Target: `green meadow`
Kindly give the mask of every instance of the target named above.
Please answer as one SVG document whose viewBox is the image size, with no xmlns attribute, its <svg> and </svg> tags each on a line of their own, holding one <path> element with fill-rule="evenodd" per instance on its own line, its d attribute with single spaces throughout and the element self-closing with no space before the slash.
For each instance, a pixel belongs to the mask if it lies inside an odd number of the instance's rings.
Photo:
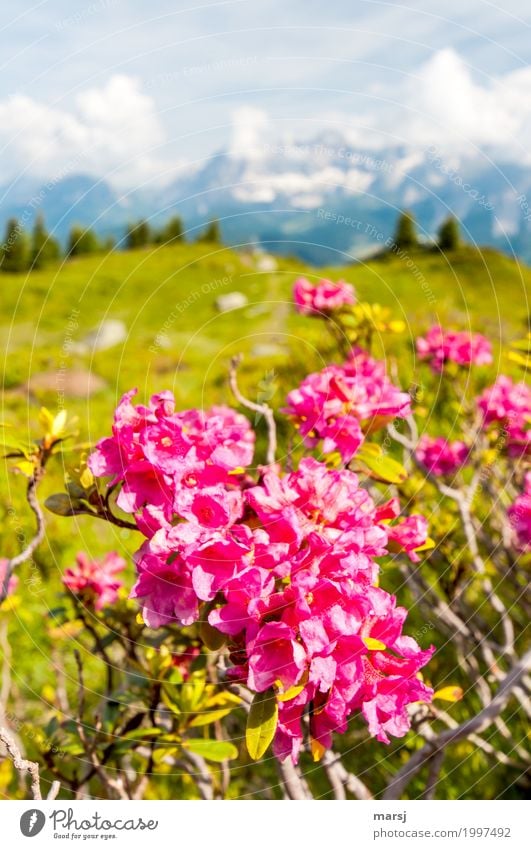
<svg viewBox="0 0 531 849">
<path fill-rule="evenodd" d="M 485 382 L 500 370 L 511 371 L 511 364 L 501 359 L 500 344 L 522 337 L 526 331 L 531 269 L 494 251 L 463 248 L 449 255 L 419 251 L 400 257 L 395 255 L 341 268 L 313 269 L 294 258 L 278 258 L 201 243 L 81 257 L 25 275 L 2 274 L 0 329 L 3 385 L 1 421 L 5 424 L 6 442 L 39 437 L 37 418 L 41 405 L 55 412 L 63 406 L 77 422 L 75 444 L 85 450 L 110 430 L 114 408 L 121 394 L 136 386 L 140 402 L 162 389 L 172 389 L 180 408 L 232 402 L 226 376 L 231 357 L 242 352 L 241 387 L 250 399 L 257 399 L 265 384 L 271 405 L 281 407 L 286 393 L 305 373 L 323 367 L 332 344 L 321 322 L 296 315 L 290 304 L 292 284 L 297 276 L 343 278 L 354 284 L 360 301 L 376 302 L 389 309 L 391 318 L 404 322 L 399 346 L 403 353 L 405 333 L 411 356 L 392 364 L 405 387 L 421 380 L 414 354 L 413 337 L 435 322 L 483 332 L 494 342 L 495 362 L 485 373 Z M 84 517 L 65 519 L 49 514 L 46 538 L 31 563 L 20 568 L 19 602 L 11 612 L 0 611 L 0 635 L 4 659 L 13 666 L 11 707 L 21 724 L 44 726 L 56 707 L 58 687 L 76 690 L 73 654 L 63 647 L 58 655 L 52 612 L 61 599 L 60 575 L 80 549 L 99 557 L 111 548 L 127 554 L 139 546 L 139 534 Z M 24 500 L 25 480 L 6 463 L 0 486 L 0 553 L 12 557 L 34 528 Z M 103 350 L 93 350 L 86 338 L 102 321 L 123 321 L 126 339 Z M 65 453 L 52 461 L 41 487 L 41 498 L 63 489 L 64 477 L 79 452 Z M 219 312 L 216 299 L 234 292 L 245 294 L 247 304 L 227 312 Z M 385 334 L 385 347 L 392 362 L 400 337 Z M 372 747 L 366 763 L 389 754 Z M 258 462 L 264 445 L 263 423 L 259 422 Z M 97 691 L 98 666 L 88 664 Z M 11 780 L 0 767 L 0 788 Z M 381 341 L 377 332 L 374 352 L 381 353 Z M 29 754 L 39 741 L 26 740 Z M 50 676 L 49 657 L 58 667 Z M 468 768 L 482 769 L 479 761 Z M 289 435 L 280 433 L 285 445 Z"/>
</svg>

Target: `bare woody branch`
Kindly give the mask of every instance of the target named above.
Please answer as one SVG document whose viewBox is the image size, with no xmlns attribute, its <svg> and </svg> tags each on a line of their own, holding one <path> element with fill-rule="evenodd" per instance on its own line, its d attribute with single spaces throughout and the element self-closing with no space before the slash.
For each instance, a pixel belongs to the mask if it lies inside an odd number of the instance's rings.
<svg viewBox="0 0 531 849">
<path fill-rule="evenodd" d="M 438 753 L 443 751 L 448 746 L 460 740 L 480 733 L 490 726 L 501 714 L 514 691 L 525 675 L 531 668 L 531 649 L 521 659 L 516 662 L 504 678 L 491 702 L 487 705 L 476 715 L 454 728 L 450 728 L 428 741 L 421 749 L 414 753 L 408 762 L 393 777 L 389 783 L 382 797 L 384 800 L 399 799 L 409 783 L 422 767 Z"/>
<path fill-rule="evenodd" d="M 5 728 L 0 727 L 0 740 L 4 745 L 11 759 L 16 770 L 29 773 L 31 778 L 31 788 L 32 798 L 38 801 L 42 800 L 42 796 L 40 782 L 39 763 L 25 759 L 22 755 L 19 748 L 10 734 Z M 60 789 L 60 782 L 54 781 L 47 796 L 48 801 L 56 798 Z"/>
<path fill-rule="evenodd" d="M 324 754 L 322 764 L 333 789 L 335 798 L 339 800 L 346 798 L 345 790 L 352 794 L 356 798 L 362 800 L 369 800 L 373 799 L 373 795 L 361 779 L 357 776 L 347 770 L 340 759 L 340 757 L 331 750 L 327 750 Z"/>
<path fill-rule="evenodd" d="M 129 796 L 120 777 L 115 779 L 110 777 L 102 764 L 98 758 L 94 743 L 88 739 L 83 722 L 83 716 L 85 705 L 85 690 L 82 661 L 79 652 L 75 651 L 74 653 L 77 666 L 79 687 L 78 688 L 78 712 L 75 721 L 79 737 L 84 747 L 93 769 L 100 779 L 103 785 L 109 793 L 110 798 L 116 797 L 123 800 L 128 800 Z M 84 777 L 83 783 L 87 780 L 87 776 Z"/>
<path fill-rule="evenodd" d="M 0 591 L 0 604 L 4 601 L 8 594 L 9 583 L 15 568 L 27 561 L 31 559 L 35 550 L 44 538 L 45 528 L 43 512 L 37 497 L 37 486 L 41 476 L 43 468 L 39 467 L 35 472 L 30 479 L 27 487 L 26 498 L 29 505 L 36 518 L 36 529 L 34 535 L 22 551 L 17 555 L 7 561 L 4 577 Z"/>
<path fill-rule="evenodd" d="M 238 386 L 237 377 L 237 370 L 243 357 L 239 355 L 232 358 L 229 373 L 229 382 L 231 390 L 235 398 L 242 406 L 263 416 L 266 422 L 268 431 L 268 446 L 266 458 L 267 464 L 271 465 L 275 463 L 277 444 L 276 426 L 273 411 L 266 403 L 260 403 L 254 402 L 246 398 L 241 392 Z"/>
</svg>

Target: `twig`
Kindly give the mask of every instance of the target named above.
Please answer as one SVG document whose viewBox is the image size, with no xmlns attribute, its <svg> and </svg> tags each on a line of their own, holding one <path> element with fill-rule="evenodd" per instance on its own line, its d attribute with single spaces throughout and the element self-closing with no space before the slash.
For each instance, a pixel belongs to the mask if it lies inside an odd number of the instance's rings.
<svg viewBox="0 0 531 849">
<path fill-rule="evenodd" d="M 363 800 L 371 800 L 373 795 L 359 777 L 347 770 L 341 761 L 339 756 L 332 751 L 326 751 L 323 757 L 323 766 L 332 785 L 336 799 L 345 799 L 345 789 L 358 799 Z M 338 782 L 341 786 L 343 795 L 336 795 Z"/>
<path fill-rule="evenodd" d="M 417 431 L 413 417 L 408 417 L 407 421 L 410 428 L 411 438 L 399 433 L 393 424 L 388 425 L 388 431 L 391 436 L 408 451 L 419 469 L 431 483 L 433 483 L 441 494 L 451 499 L 457 504 L 463 528 L 475 570 L 482 578 L 482 586 L 491 603 L 493 608 L 499 615 L 505 639 L 505 644 L 502 651 L 509 656 L 514 656 L 514 643 L 515 637 L 513 624 L 509 617 L 506 606 L 494 589 L 490 578 L 486 575 L 485 564 L 481 556 L 472 517 L 471 510 L 477 486 L 477 477 L 479 473 L 475 474 L 471 483 L 464 492 L 441 482 L 415 455 L 415 450 L 417 439 L 415 435 Z"/>
<path fill-rule="evenodd" d="M 31 786 L 32 798 L 38 801 L 42 800 L 40 782 L 39 763 L 23 758 L 19 749 L 15 742 L 9 733 L 5 728 L 0 727 L 0 741 L 5 745 L 7 752 L 11 758 L 15 769 L 24 772 L 29 772 L 31 779 Z M 60 782 L 54 781 L 51 786 L 46 799 L 52 800 L 56 798 L 60 789 Z"/>
<path fill-rule="evenodd" d="M 502 764 L 517 769 L 521 769 L 522 765 L 520 762 L 506 755 L 503 751 L 499 750 L 480 736 L 476 734 L 470 734 L 469 739 L 475 746 L 483 751 L 487 754 L 495 758 Z M 434 705 L 430 705 L 430 711 L 433 716 L 445 723 L 447 727 L 454 728 L 458 727 L 459 723 L 455 720 L 445 711 L 435 707 Z"/>
<path fill-rule="evenodd" d="M 475 716 L 467 720 L 455 728 L 448 729 L 427 742 L 421 749 L 414 753 L 408 762 L 393 777 L 389 783 L 382 797 L 384 800 L 399 799 L 413 777 L 434 754 L 445 749 L 445 747 L 459 740 L 481 732 L 491 725 L 504 709 L 515 688 L 531 667 L 531 649 L 519 660 L 515 664 L 502 681 L 494 698 Z"/>
<path fill-rule="evenodd" d="M 284 762 L 277 761 L 278 767 L 283 785 L 290 800 L 304 800 L 311 799 L 312 797 L 307 784 L 300 771 L 293 763 L 289 756 Z"/>
<path fill-rule="evenodd" d="M 190 751 L 185 751 L 185 760 L 188 760 L 195 770 L 192 772 L 183 761 L 183 766 L 194 780 L 202 799 L 208 801 L 213 800 L 214 797 L 212 777 L 206 765 L 206 763 L 202 757 Z"/>
<path fill-rule="evenodd" d="M 237 379 L 237 370 L 242 358 L 242 354 L 232 358 L 229 373 L 229 382 L 232 393 L 238 402 L 244 407 L 264 416 L 268 430 L 268 445 L 266 458 L 268 466 L 274 464 L 277 446 L 276 425 L 272 409 L 265 403 L 260 404 L 247 399 L 241 392 L 238 386 Z"/>
<path fill-rule="evenodd" d="M 78 693 L 78 714 L 75 720 L 78 733 L 81 741 L 86 751 L 93 768 L 93 772 L 97 774 L 104 786 L 114 791 L 121 800 L 128 800 L 129 798 L 121 779 L 114 779 L 109 776 L 98 758 L 94 745 L 88 740 L 82 720 L 85 704 L 85 692 L 82 662 L 79 652 L 76 650 L 74 653 L 77 665 L 79 686 Z M 88 775 L 82 780 L 82 784 L 88 780 Z"/>
<path fill-rule="evenodd" d="M 445 755 L 444 749 L 439 749 L 428 759 L 429 769 L 428 776 L 425 788 L 422 795 L 422 799 L 426 800 L 430 800 L 434 798 L 441 770 Z"/>
<path fill-rule="evenodd" d="M 8 633 L 8 623 L 7 619 L 3 619 L 0 628 L 0 647 L 2 651 L 2 682 L 0 690 L 0 722 L 3 722 L 11 690 L 11 661 L 12 653 Z"/>
<path fill-rule="evenodd" d="M 44 518 L 41 507 L 38 501 L 36 492 L 37 486 L 43 471 L 43 461 L 41 461 L 41 465 L 33 474 L 28 483 L 26 497 L 28 503 L 36 518 L 36 529 L 35 534 L 23 550 L 17 555 L 12 558 L 7 560 L 3 582 L 0 591 L 0 604 L 4 601 L 8 595 L 9 583 L 15 568 L 30 559 L 38 545 L 43 541 L 45 529 Z"/>
</svg>

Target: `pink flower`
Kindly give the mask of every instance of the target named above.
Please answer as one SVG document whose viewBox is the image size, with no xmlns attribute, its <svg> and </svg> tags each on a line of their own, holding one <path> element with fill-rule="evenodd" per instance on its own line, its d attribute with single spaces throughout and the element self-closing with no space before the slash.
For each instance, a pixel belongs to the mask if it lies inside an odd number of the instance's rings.
<svg viewBox="0 0 531 849">
<path fill-rule="evenodd" d="M 194 589 L 198 597 L 204 601 L 210 601 L 214 599 L 218 592 L 223 591 L 225 587 L 234 582 L 237 577 L 241 577 L 254 563 L 253 534 L 246 525 L 239 525 L 231 534 L 222 534 L 218 533 L 201 544 L 189 546 L 186 552 L 187 559 L 192 569 L 192 576 Z"/>
<path fill-rule="evenodd" d="M 420 358 L 428 361 L 433 371 L 438 372 L 442 371 L 446 362 L 453 362 L 461 366 L 468 367 L 472 365 L 487 365 L 492 363 L 492 349 L 489 340 L 480 334 L 463 331 L 444 331 L 440 325 L 434 325 L 428 331 L 425 337 L 419 337 L 416 342 L 417 352 Z"/>
<path fill-rule="evenodd" d="M 531 452 L 531 388 L 523 382 L 516 383 L 509 377 L 501 375 L 491 387 L 487 388 L 477 400 L 478 405 L 483 415 L 483 426 L 485 430 L 491 425 L 498 425 L 502 432 L 509 456 L 520 456 Z"/>
<path fill-rule="evenodd" d="M 180 557 L 175 557 L 170 563 L 146 552 L 140 561 L 138 579 L 129 596 L 141 600 L 143 620 L 151 628 L 157 628 L 176 621 L 186 626 L 198 620 L 198 600 L 193 588 L 190 570 Z"/>
<path fill-rule="evenodd" d="M 305 707 L 311 701 L 314 709 L 310 717 L 310 735 L 327 748 L 331 745 L 332 734 L 345 731 L 349 716 L 360 710 L 368 724 L 370 733 L 382 742 L 389 743 L 389 735 L 402 737 L 411 726 L 406 707 L 414 701 L 430 701 L 434 692 L 417 678 L 418 671 L 431 658 L 433 647 L 423 652 L 413 639 L 401 633 L 407 611 L 396 606 L 394 597 L 379 588 L 352 588 L 350 592 L 334 595 L 331 585 L 322 587 L 322 596 L 314 595 L 307 608 L 308 617 L 300 622 L 299 630 L 310 660 L 308 684 L 293 700 L 279 704 L 279 723 L 274 746 L 275 755 L 282 759 L 289 756 L 296 760 L 303 742 L 302 720 Z"/>
<path fill-rule="evenodd" d="M 111 477 L 110 485 L 123 484 L 117 499 L 118 506 L 126 512 L 135 515 L 141 529 L 153 534 L 159 528 L 169 524 L 176 506 L 178 511 L 180 492 L 200 485 L 211 486 L 218 484 L 233 488 L 235 471 L 240 471 L 252 461 L 255 437 L 247 419 L 229 408 L 218 406 L 207 412 L 192 410 L 176 413 L 172 394 L 167 392 L 154 395 L 147 407 L 133 404 L 134 390 L 124 395 L 115 412 L 112 437 L 101 440 L 88 458 L 88 466 L 96 477 Z"/>
<path fill-rule="evenodd" d="M 274 473 L 265 474 L 262 485 L 246 490 L 246 498 L 261 520 L 271 540 L 298 547 L 306 537 L 313 533 L 322 538 L 328 543 L 342 543 L 347 548 L 352 547 L 358 552 L 364 549 L 373 556 L 384 554 L 387 538 L 384 530 L 376 526 L 374 505 L 368 492 L 360 486 L 356 474 L 347 470 L 331 470 L 311 457 L 301 460 L 298 471 L 281 477 Z"/>
<path fill-rule="evenodd" d="M 118 597 L 118 591 L 124 584 L 114 576 L 124 570 L 126 564 L 124 559 L 114 552 L 109 553 L 100 561 L 90 560 L 86 553 L 81 552 L 76 557 L 76 564 L 66 569 L 62 579 L 64 584 L 74 595 L 79 596 L 86 604 L 93 605 L 96 610 L 101 610 L 104 606 L 114 604 Z"/>
<path fill-rule="evenodd" d="M 180 516 L 208 528 L 214 529 L 227 528 L 234 524 L 241 517 L 243 510 L 243 498 L 240 491 L 232 490 L 228 491 L 221 485 L 195 490 L 181 491 L 176 506 Z"/>
<path fill-rule="evenodd" d="M 452 475 L 462 467 L 468 458 L 469 450 L 465 443 L 461 441 L 450 442 L 441 437 L 432 438 L 424 434 L 419 441 L 415 453 L 418 460 L 426 467 L 428 471 L 437 476 Z"/>
<path fill-rule="evenodd" d="M 411 410 L 411 397 L 393 385 L 386 376 L 384 363 L 376 361 L 361 349 L 354 349 L 344 366 L 328 366 L 319 372 L 308 375 L 299 387 L 288 394 L 285 412 L 295 423 L 307 448 L 315 448 L 321 439 L 325 454 L 338 450 L 344 462 L 350 461 L 363 441 L 365 433 L 374 431 L 382 427 L 394 418 L 407 416 Z"/>
<path fill-rule="evenodd" d="M 268 569 L 250 567 L 245 573 L 242 580 L 239 576 L 233 581 L 229 580 L 225 585 L 223 592 L 227 602 L 211 611 L 208 618 L 209 623 L 222 633 L 235 636 L 259 623 L 263 614 L 263 605 L 267 603 L 275 588 L 275 577 Z"/>
<path fill-rule="evenodd" d="M 344 281 L 333 282 L 322 278 L 315 286 L 302 276 L 295 281 L 293 293 L 294 301 L 298 312 L 307 315 L 315 315 L 332 312 L 344 306 L 354 304 L 356 300 L 353 287 Z"/>
<path fill-rule="evenodd" d="M 389 537 L 391 548 L 400 551 L 405 551 L 408 555 L 412 562 L 417 562 L 421 559 L 414 551 L 426 543 L 428 537 L 427 528 L 427 520 L 422 515 L 411 515 L 395 525 L 388 525 L 387 530 Z"/>
<path fill-rule="evenodd" d="M 303 647 L 296 639 L 296 632 L 283 622 L 269 622 L 262 627 L 248 645 L 249 670 L 248 679 L 248 686 L 257 692 L 263 692 L 273 685 L 276 681 L 280 681 L 285 690 L 297 684 L 301 678 L 305 667 L 306 659 L 306 653 Z"/>
<path fill-rule="evenodd" d="M 514 532 L 517 547 L 524 552 L 531 551 L 531 472 L 528 472 L 525 477 L 524 490 L 515 500 L 508 510 L 508 516 Z"/>
</svg>

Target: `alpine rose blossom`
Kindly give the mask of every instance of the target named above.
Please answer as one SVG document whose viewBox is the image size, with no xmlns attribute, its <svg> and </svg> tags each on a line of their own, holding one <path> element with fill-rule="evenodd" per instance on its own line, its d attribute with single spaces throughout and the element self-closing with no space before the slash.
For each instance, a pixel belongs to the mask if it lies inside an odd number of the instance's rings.
<svg viewBox="0 0 531 849">
<path fill-rule="evenodd" d="M 125 395 L 116 413 L 112 437 L 100 442 L 88 461 L 92 470 L 119 485 L 118 505 L 132 513 L 145 540 L 135 557 L 137 579 L 130 596 L 140 602 L 145 625 L 154 629 L 175 623 L 186 627 L 204 618 L 226 638 L 229 658 L 228 677 L 245 683 L 253 692 L 275 691 L 279 698 L 279 720 L 274 742 L 276 757 L 297 759 L 304 742 L 304 716 L 312 706 L 310 736 L 321 746 L 330 746 L 332 733 L 344 731 L 353 712 L 365 718 L 371 734 L 385 743 L 409 729 L 408 706 L 414 701 L 431 699 L 432 692 L 417 676 L 434 649 L 423 650 L 401 631 L 407 613 L 388 592 L 378 587 L 379 558 L 401 551 L 416 560 L 415 550 L 426 541 L 427 524 L 421 516 L 401 517 L 397 498 L 378 506 L 354 473 L 347 469 L 332 469 L 310 457 L 302 458 L 297 470 L 284 474 L 278 465 L 259 467 L 255 479 L 243 469 L 252 459 L 254 436 L 245 418 L 225 408 L 176 414 L 170 393 L 153 396 L 148 407 L 131 405 L 132 394 Z M 380 427 L 391 417 L 410 410 L 410 399 L 387 380 L 384 366 L 357 349 L 342 367 L 333 367 L 309 378 L 332 396 L 323 402 L 327 421 L 311 436 L 351 457 L 369 425 Z M 71 586 L 93 588 L 91 564 L 82 561 L 76 577 L 68 577 Z M 317 410 L 323 400 L 318 393 L 312 402 Z M 100 586 L 97 604 L 104 604 Z"/>
<path fill-rule="evenodd" d="M 293 297 L 298 312 L 305 315 L 314 315 L 330 313 L 347 305 L 353 305 L 356 301 L 354 289 L 351 284 L 343 281 L 334 282 L 323 278 L 315 285 L 302 276 L 294 283 Z"/>
<path fill-rule="evenodd" d="M 404 418 L 411 412 L 411 397 L 393 385 L 386 374 L 384 363 L 374 359 L 363 349 L 355 348 L 342 366 L 331 365 L 318 372 L 309 374 L 298 387 L 287 395 L 287 404 L 283 411 L 292 419 L 299 431 L 305 445 L 309 448 L 315 448 L 322 440 L 322 451 L 326 454 L 338 451 L 344 463 L 350 461 L 364 440 L 366 432 L 378 430 L 397 417 Z"/>
<path fill-rule="evenodd" d="M 64 586 L 85 603 L 99 610 L 108 605 L 115 603 L 118 597 L 118 591 L 124 584 L 115 576 L 125 569 L 126 563 L 124 559 L 114 552 L 109 553 L 101 560 L 91 560 L 85 552 L 79 552 L 76 557 L 76 563 L 65 570 L 62 578 Z"/>
<path fill-rule="evenodd" d="M 531 472 L 528 472 L 525 477 L 524 490 L 515 500 L 508 510 L 508 516 L 515 535 L 517 547 L 524 552 L 531 551 Z"/>
<path fill-rule="evenodd" d="M 216 406 L 208 411 L 192 410 L 176 413 L 173 393 L 165 392 L 152 396 L 148 406 L 132 404 L 136 389 L 124 394 L 115 412 L 112 436 L 99 441 L 88 460 L 89 468 L 96 477 L 111 477 L 111 484 L 122 484 L 117 500 L 118 506 L 127 513 L 133 514 L 140 530 L 148 536 L 169 524 L 175 512 L 196 510 L 198 515 L 205 516 L 210 510 L 210 522 L 230 521 L 223 512 L 237 510 L 238 496 L 220 496 L 221 489 L 234 489 L 234 470 L 242 470 L 252 462 L 255 436 L 246 417 L 226 407 Z M 197 486 L 210 488 L 210 496 L 203 492 L 198 500 Z"/>
<path fill-rule="evenodd" d="M 417 338 L 416 347 L 419 358 L 428 361 L 434 372 L 441 372 L 447 362 L 452 362 L 460 366 L 467 367 L 474 365 L 487 365 L 492 363 L 492 348 L 488 339 L 479 333 L 473 333 L 466 331 L 453 331 L 445 330 L 439 325 L 434 325 L 428 331 L 425 337 Z"/>
<path fill-rule="evenodd" d="M 515 383 L 509 376 L 500 375 L 492 386 L 486 389 L 477 400 L 478 406 L 483 415 L 483 428 L 487 429 L 492 426 L 497 426 L 498 432 L 502 431 L 509 456 L 520 456 L 531 453 L 531 388 L 523 382 Z"/>
<path fill-rule="evenodd" d="M 436 476 L 450 476 L 460 469 L 468 459 L 469 449 L 463 441 L 450 442 L 442 437 L 433 438 L 423 434 L 419 441 L 415 453 L 417 460 L 424 465 L 429 472 Z"/>
<path fill-rule="evenodd" d="M 396 524 L 388 526 L 388 531 L 391 550 L 405 551 L 412 562 L 419 562 L 420 559 L 416 551 L 427 543 L 428 535 L 427 520 L 421 515 L 411 515 Z"/>
</svg>

